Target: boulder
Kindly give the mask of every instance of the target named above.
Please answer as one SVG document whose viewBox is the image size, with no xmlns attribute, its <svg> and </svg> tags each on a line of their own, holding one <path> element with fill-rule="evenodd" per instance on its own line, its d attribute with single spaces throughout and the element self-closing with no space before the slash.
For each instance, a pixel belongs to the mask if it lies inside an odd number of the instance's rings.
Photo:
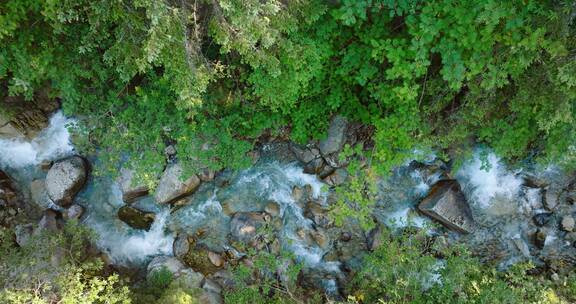
<svg viewBox="0 0 576 304">
<path fill-rule="evenodd" d="M 155 218 L 155 214 L 151 212 L 146 212 L 138 209 L 131 206 L 122 206 L 118 211 L 118 218 L 130 226 L 136 229 L 142 229 L 148 231 L 153 223 Z"/>
<path fill-rule="evenodd" d="M 32 237 L 34 229 L 34 225 L 30 224 L 20 224 L 15 227 L 15 231 L 16 241 L 19 246 L 22 247 L 26 245 L 31 237 Z"/>
<path fill-rule="evenodd" d="M 575 225 L 575 221 L 573 217 L 569 215 L 562 217 L 561 224 L 560 226 L 563 231 L 570 232 L 574 231 Z"/>
<path fill-rule="evenodd" d="M 180 164 L 176 163 L 168 166 L 164 172 L 155 191 L 154 198 L 158 203 L 163 204 L 171 203 L 182 197 L 192 193 L 200 186 L 201 180 L 197 175 L 193 175 L 184 181 L 183 176 L 183 169 Z"/>
<path fill-rule="evenodd" d="M 268 214 L 261 212 L 241 212 L 234 214 L 230 224 L 231 228 L 231 235 L 234 240 L 242 242 L 249 242 L 253 240 L 257 233 L 257 229 L 263 225 L 267 220 L 269 216 Z"/>
<path fill-rule="evenodd" d="M 320 141 L 319 147 L 322 155 L 327 155 L 338 152 L 343 148 L 346 138 L 346 132 L 348 124 L 347 120 L 343 116 L 337 115 L 331 121 L 328 131 L 328 136 L 324 140 Z"/>
<path fill-rule="evenodd" d="M 317 159 L 321 159 L 320 150 L 316 148 L 304 147 L 293 143 L 290 145 L 290 149 L 294 155 L 297 160 L 304 164 L 307 164 Z"/>
<path fill-rule="evenodd" d="M 418 208 L 422 213 L 438 221 L 449 229 L 462 233 L 469 233 L 474 231 L 476 226 L 469 206 L 456 180 L 442 180 L 433 185 L 428 195 L 419 203 Z"/>
<path fill-rule="evenodd" d="M 55 203 L 61 206 L 66 207 L 72 203 L 75 196 L 81 189 L 86 181 L 87 177 L 87 165 L 83 158 L 76 156 L 57 161 L 49 170 L 46 179 L 46 189 L 51 200 Z"/>
<path fill-rule="evenodd" d="M 559 201 L 560 190 L 555 188 L 549 187 L 544 191 L 543 200 L 543 204 L 546 209 L 550 211 L 554 210 L 558 205 Z"/>
<path fill-rule="evenodd" d="M 339 168 L 338 168 L 331 174 L 327 176 L 323 179 L 324 182 L 330 186 L 336 186 L 340 185 L 344 183 L 348 177 L 348 173 L 345 169 Z"/>
<path fill-rule="evenodd" d="M 120 185 L 122 193 L 123 201 L 127 203 L 131 203 L 138 198 L 147 195 L 149 192 L 149 188 L 145 185 L 141 183 L 136 183 L 134 179 L 134 171 L 130 169 L 125 168 L 121 168 L 119 177 L 118 182 Z"/>
<path fill-rule="evenodd" d="M 269 214 L 274 217 L 276 217 L 280 215 L 280 210 L 281 212 L 280 206 L 278 203 L 271 201 L 265 207 L 265 212 Z"/>
<path fill-rule="evenodd" d="M 68 208 L 63 214 L 64 219 L 69 220 L 79 220 L 85 211 L 83 206 L 76 204 L 74 204 Z"/>
<path fill-rule="evenodd" d="M 180 258 L 184 256 L 189 252 L 191 244 L 190 245 L 189 237 L 187 234 L 183 233 L 179 233 L 175 240 L 174 239 L 173 248 L 173 252 L 174 256 Z"/>
</svg>

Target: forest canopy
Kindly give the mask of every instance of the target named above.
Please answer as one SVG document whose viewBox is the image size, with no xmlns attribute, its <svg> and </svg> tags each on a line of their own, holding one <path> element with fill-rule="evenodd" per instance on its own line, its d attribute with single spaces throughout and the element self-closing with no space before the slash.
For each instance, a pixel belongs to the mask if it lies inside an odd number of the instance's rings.
<svg viewBox="0 0 576 304">
<path fill-rule="evenodd" d="M 142 178 L 162 170 L 165 146 L 175 143 L 180 155 L 190 156 L 181 160 L 191 171 L 203 166 L 215 168 L 244 166 L 248 160 L 245 156 L 263 135 L 285 137 L 302 143 L 324 136 L 331 115 L 338 113 L 372 127 L 372 145 L 364 147 L 380 173 L 403 161 L 416 149 L 433 149 L 452 156 L 464 154 L 480 142 L 492 147 L 499 155 L 512 160 L 529 158 L 575 166 L 576 69 L 575 8 L 573 1 L 497 0 L 474 1 L 362 0 L 323 1 L 197 0 L 171 1 L 133 0 L 8 0 L 0 4 L 0 75 L 4 95 L 23 95 L 30 100 L 38 89 L 49 87 L 51 96 L 60 98 L 66 114 L 82 118 L 79 130 L 90 135 L 83 147 L 104 149 L 110 165 L 128 155 Z"/>
</svg>

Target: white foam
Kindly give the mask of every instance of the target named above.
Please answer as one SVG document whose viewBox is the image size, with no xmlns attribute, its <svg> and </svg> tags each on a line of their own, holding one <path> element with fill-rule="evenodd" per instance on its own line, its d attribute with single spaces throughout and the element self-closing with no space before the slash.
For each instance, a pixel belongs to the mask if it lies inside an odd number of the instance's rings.
<svg viewBox="0 0 576 304">
<path fill-rule="evenodd" d="M 50 119 L 48 127 L 39 133 L 37 137 L 29 141 L 23 138 L 4 139 L 0 139 L 0 166 L 12 168 L 16 169 L 38 164 L 43 161 L 48 160 L 54 160 L 69 155 L 75 150 L 70 141 L 70 134 L 66 126 L 74 124 L 74 120 L 67 118 L 59 111 L 53 115 Z"/>
<path fill-rule="evenodd" d="M 483 164 L 478 152 L 473 159 L 465 163 L 457 173 L 456 176 L 468 197 L 473 203 L 482 208 L 490 207 L 494 198 L 499 197 L 508 199 L 512 199 L 519 193 L 522 183 L 522 179 L 506 169 L 497 156 L 493 153 L 489 153 L 487 157 L 488 168 L 483 168 Z"/>
<path fill-rule="evenodd" d="M 168 209 L 156 214 L 156 218 L 149 231 L 134 230 L 128 233 L 124 229 L 116 230 L 110 225 L 103 223 L 98 223 L 92 226 L 98 233 L 99 237 L 97 242 L 100 247 L 106 250 L 114 263 L 126 265 L 134 263 L 141 263 L 151 256 L 158 255 L 172 255 L 173 236 L 165 233 L 165 227 L 170 215 Z"/>
</svg>

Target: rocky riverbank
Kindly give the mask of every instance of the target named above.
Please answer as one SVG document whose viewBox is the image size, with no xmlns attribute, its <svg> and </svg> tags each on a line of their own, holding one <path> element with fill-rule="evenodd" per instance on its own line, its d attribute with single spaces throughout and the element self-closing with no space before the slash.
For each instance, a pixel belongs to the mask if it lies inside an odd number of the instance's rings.
<svg viewBox="0 0 576 304">
<path fill-rule="evenodd" d="M 223 171 L 184 176 L 175 148 L 170 151 L 167 164 L 154 190 L 133 181 L 133 172 L 121 168 L 118 180 L 92 176 L 88 159 L 73 154 L 69 139 L 53 141 L 61 147 L 34 146 L 56 152 L 29 160 L 21 166 L 15 166 L 6 151 L 2 157 L 4 171 L 0 171 L 0 224 L 16 226 L 16 241 L 21 244 L 38 229 L 59 229 L 65 221 L 75 219 L 93 228 L 99 235 L 97 246 L 110 267 L 146 268 L 148 278 L 158 269 L 167 269 L 187 286 L 201 290 L 201 297 L 207 303 L 222 303 L 222 291 L 231 288 L 231 268 L 239 264 L 252 264 L 249 250 L 264 251 L 276 257 L 287 251 L 304 266 L 299 284 L 306 289 L 320 289 L 330 298 L 340 298 L 345 285 L 364 255 L 384 243 L 380 231 L 384 225 L 400 231 L 409 227 L 426 230 L 432 242 L 445 245 L 464 241 L 485 261 L 504 266 L 528 259 L 552 274 L 559 275 L 573 268 L 576 261 L 576 237 L 574 216 L 576 212 L 576 185 L 574 177 L 554 170 L 509 171 L 494 155 L 487 158 L 490 169 L 480 170 L 481 162 L 475 157 L 453 174 L 449 164 L 433 158 L 424 162 L 408 162 L 379 183 L 379 195 L 373 211 L 377 227 L 367 232 L 352 220 L 337 227 L 328 213 L 336 200 L 333 188 L 346 182 L 348 160 L 339 156 L 345 145 L 363 144 L 370 147 L 369 130 L 337 115 L 332 119 L 326 139 L 303 146 L 279 140 L 264 143 L 251 154 L 259 156 L 253 167 L 239 172 Z M 12 139 L 9 143 L 16 145 L 35 140 Z M 48 132 L 46 136 L 64 133 Z M 283 277 L 280 269 L 275 275 Z M 63 123 L 62 119 L 51 123 Z"/>
</svg>

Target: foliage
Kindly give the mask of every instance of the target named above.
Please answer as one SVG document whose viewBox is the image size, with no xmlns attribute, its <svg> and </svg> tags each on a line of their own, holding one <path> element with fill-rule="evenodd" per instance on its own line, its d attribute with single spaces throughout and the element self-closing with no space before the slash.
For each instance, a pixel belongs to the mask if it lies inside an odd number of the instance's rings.
<svg viewBox="0 0 576 304">
<path fill-rule="evenodd" d="M 550 281 L 531 276 L 527 273 L 535 266 L 529 264 L 518 264 L 503 272 L 496 270 L 493 266 L 483 265 L 464 248 L 453 246 L 448 248 L 432 245 L 422 231 L 416 234 L 408 233 L 398 236 L 384 230 L 383 235 L 386 245 L 378 248 L 366 258 L 350 289 L 351 293 L 348 299 L 350 303 L 569 303 L 575 299 L 569 294 L 570 288 L 557 287 Z"/>
<path fill-rule="evenodd" d="M 131 303 L 128 289 L 116 274 L 108 275 L 101 275 L 102 263 L 86 256 L 86 248 L 92 236 L 92 232 L 74 222 L 69 222 L 61 232 L 42 231 L 34 236 L 22 247 L 16 247 L 12 240 L 13 231 L 4 228 L 0 233 L 0 271 L 4 274 L 0 279 L 1 286 L 0 299 L 1 303 L 87 303 Z"/>
</svg>

